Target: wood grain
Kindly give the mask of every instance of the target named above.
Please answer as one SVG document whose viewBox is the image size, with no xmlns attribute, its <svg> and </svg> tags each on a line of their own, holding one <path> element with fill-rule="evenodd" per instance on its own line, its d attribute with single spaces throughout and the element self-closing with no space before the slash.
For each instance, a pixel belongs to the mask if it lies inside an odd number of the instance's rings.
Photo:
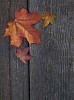
<svg viewBox="0 0 74 100">
<path fill-rule="evenodd" d="M 74 100 L 74 1 L 72 0 L 0 0 L 0 47 L 0 100 Z M 56 16 L 57 17 L 55 21 L 54 25 L 50 25 L 47 27 L 43 29 L 42 26 L 42 21 L 38 24 L 35 27 L 42 33 L 41 38 L 42 44 L 40 45 L 34 45 L 36 44 L 30 45 L 31 56 L 32 55 L 33 56 L 31 61 L 26 64 L 23 64 L 20 60 L 16 58 L 15 54 L 16 50 L 17 49 L 9 44 L 10 38 L 3 38 L 4 32 L 6 30 L 4 30 L 6 26 L 8 21 L 14 19 L 14 14 L 16 10 L 21 8 L 23 7 L 28 8 L 30 12 L 35 11 L 36 11 L 41 14 L 42 14 L 46 11 L 48 11 L 53 12 Z M 24 40 L 22 46 L 23 48 L 28 47 L 28 44 L 26 40 Z"/>
<path fill-rule="evenodd" d="M 8 19 L 8 12 L 9 4 L 8 0 L 3 0 L 5 1 L 0 0 L 0 100 L 10 100 L 10 93 L 9 95 L 10 90 L 10 86 L 9 71 L 9 40 L 7 37 L 6 39 L 4 38 L 3 37 L 6 25 L 6 23 Z"/>
<path fill-rule="evenodd" d="M 53 12 L 57 17 L 55 21 L 54 25 L 50 25 L 47 27 L 43 29 L 42 26 L 42 21 L 40 24 L 36 25 L 36 27 L 42 34 L 41 38 L 42 42 L 42 44 L 40 45 L 32 45 L 30 46 L 31 52 L 30 52 L 33 57 L 31 61 L 30 62 L 30 100 L 74 100 L 74 73 L 73 69 L 74 63 L 73 64 L 74 56 L 74 1 L 72 0 L 30 0 L 29 6 L 29 10 L 32 11 L 37 11 L 42 14 L 46 11 Z"/>
<path fill-rule="evenodd" d="M 11 99 L 14 100 L 29 100 L 29 84 L 28 80 L 29 82 L 28 77 L 28 62 L 27 64 L 23 64 L 19 59 L 17 59 L 15 55 L 16 51 L 15 47 L 11 46 L 10 47 L 10 72 L 11 86 Z M 11 4 L 10 9 L 10 19 L 14 19 L 14 14 L 17 9 L 20 9 L 24 7 L 27 8 L 27 0 L 13 0 L 9 3 Z M 24 48 L 28 46 L 28 43 L 25 41 L 23 41 L 23 46 L 22 47 Z"/>
</svg>

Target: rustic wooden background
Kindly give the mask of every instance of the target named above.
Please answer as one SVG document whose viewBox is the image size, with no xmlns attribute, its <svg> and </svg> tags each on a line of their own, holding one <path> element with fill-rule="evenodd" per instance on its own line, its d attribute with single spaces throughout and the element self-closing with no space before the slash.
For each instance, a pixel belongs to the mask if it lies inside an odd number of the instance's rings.
<svg viewBox="0 0 74 100">
<path fill-rule="evenodd" d="M 0 47 L 0 100 L 74 100 L 74 53 L 74 0 L 0 0 Z M 22 8 L 23 6 L 31 12 L 33 11 L 37 11 L 41 14 L 43 14 L 45 11 L 49 11 L 55 13 L 57 17 L 55 21 L 54 25 L 50 25 L 47 27 L 43 29 L 41 25 L 42 25 L 42 22 L 35 26 L 39 29 L 38 30 L 42 33 L 41 39 L 42 43 L 41 45 L 28 45 L 27 41 L 25 39 L 23 42 L 24 47 L 26 47 L 30 46 L 30 52 L 33 57 L 30 62 L 29 62 L 26 64 L 24 64 L 15 57 L 15 53 L 16 51 L 15 47 L 9 45 L 9 38 L 3 38 L 4 33 L 6 25 L 7 25 L 7 21 L 11 19 L 14 19 L 14 12 L 18 9 Z"/>
</svg>

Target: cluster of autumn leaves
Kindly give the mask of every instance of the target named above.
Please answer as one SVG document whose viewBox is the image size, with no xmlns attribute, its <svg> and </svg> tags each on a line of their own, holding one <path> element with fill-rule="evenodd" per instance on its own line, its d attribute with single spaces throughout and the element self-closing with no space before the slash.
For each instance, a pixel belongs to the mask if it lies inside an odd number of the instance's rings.
<svg viewBox="0 0 74 100">
<path fill-rule="evenodd" d="M 43 28 L 44 27 L 48 26 L 49 23 L 53 24 L 54 23 L 55 15 L 49 12 L 45 12 L 44 15 L 41 16 L 41 15 L 36 12 L 29 13 L 25 8 L 23 8 L 21 9 L 16 11 L 15 14 L 15 19 L 12 21 L 8 22 L 8 26 L 6 28 L 5 32 L 4 37 L 9 36 L 10 36 L 10 44 L 17 47 L 17 49 L 16 56 L 24 63 L 26 63 L 26 61 L 31 59 L 31 55 L 30 55 L 27 53 L 31 50 L 30 49 L 29 47 L 24 49 L 24 50 L 21 48 L 20 47 L 22 43 L 22 40 L 25 38 L 28 42 L 30 44 L 34 43 L 39 44 L 41 43 L 40 36 L 41 34 L 33 25 L 41 21 L 42 20 L 44 20 L 43 24 Z"/>
</svg>

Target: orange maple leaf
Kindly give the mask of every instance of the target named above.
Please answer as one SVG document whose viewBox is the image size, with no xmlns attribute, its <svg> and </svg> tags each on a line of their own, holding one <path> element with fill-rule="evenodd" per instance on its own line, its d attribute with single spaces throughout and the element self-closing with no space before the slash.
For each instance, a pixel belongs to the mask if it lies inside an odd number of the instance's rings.
<svg viewBox="0 0 74 100">
<path fill-rule="evenodd" d="M 21 10 L 16 11 L 15 16 L 15 20 L 8 23 L 8 27 L 6 29 L 4 37 L 5 36 L 10 36 L 11 38 L 11 45 L 13 45 L 19 47 L 21 45 L 23 38 L 26 38 L 29 43 L 29 44 L 34 43 L 39 44 L 41 42 L 40 39 L 40 32 L 37 32 L 39 31 L 35 28 L 34 28 L 33 24 L 35 24 L 39 22 L 41 19 L 42 21 L 42 18 L 37 12 L 29 13 L 28 12 L 26 9 L 22 8 Z"/>
<path fill-rule="evenodd" d="M 19 58 L 23 63 L 27 63 L 25 62 L 31 59 L 31 55 L 28 55 L 28 53 L 30 50 L 30 48 L 28 47 L 24 49 L 24 50 L 20 48 L 18 50 L 17 48 L 17 53 L 16 54 L 17 58 Z"/>
<path fill-rule="evenodd" d="M 43 16 L 42 17 L 44 20 L 43 27 L 49 26 L 48 25 L 49 23 L 53 24 L 54 22 L 54 20 L 56 16 L 53 14 L 49 12 L 45 12 Z"/>
</svg>

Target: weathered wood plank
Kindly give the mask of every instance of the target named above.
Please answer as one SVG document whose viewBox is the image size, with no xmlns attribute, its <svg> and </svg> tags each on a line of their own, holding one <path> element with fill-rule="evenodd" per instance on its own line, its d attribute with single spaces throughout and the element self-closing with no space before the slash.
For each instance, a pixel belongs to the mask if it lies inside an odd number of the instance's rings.
<svg viewBox="0 0 74 100">
<path fill-rule="evenodd" d="M 0 0 L 0 100 L 10 100 L 10 93 L 9 95 L 10 90 L 10 86 L 9 81 L 10 83 L 9 74 L 9 42 L 8 44 L 9 40 L 7 37 L 6 39 L 4 38 L 3 37 L 6 25 L 6 22 L 8 18 L 8 12 L 9 4 L 8 0 Z"/>
<path fill-rule="evenodd" d="M 11 46 L 10 47 L 10 71 L 11 85 L 11 99 L 14 100 L 29 100 L 29 93 L 28 84 L 29 86 L 28 81 L 28 63 L 26 64 L 22 64 L 24 63 L 20 62 L 20 60 L 15 57 L 15 53 L 16 51 L 15 47 Z M 27 8 L 27 0 L 13 0 L 9 3 L 11 3 L 10 10 L 10 19 L 13 19 L 14 18 L 14 14 L 17 8 L 18 9 L 25 7 Z M 27 47 L 28 45 L 26 41 L 24 41 L 23 47 Z"/>
<path fill-rule="evenodd" d="M 42 33 L 41 40 L 42 38 L 42 44 L 40 45 L 31 45 L 31 54 L 33 57 L 31 61 L 30 62 L 30 100 L 74 100 L 74 73 L 73 69 L 74 63 L 73 64 L 74 56 L 74 19 L 74 0 L 30 0 L 29 9 L 31 11 L 37 11 L 42 14 L 43 13 L 46 11 L 50 11 L 56 14 L 57 17 L 55 22 L 53 26 L 51 25 L 50 25 L 44 29 L 42 29 L 41 24 L 43 23 L 40 23 L 37 27 Z"/>
</svg>

